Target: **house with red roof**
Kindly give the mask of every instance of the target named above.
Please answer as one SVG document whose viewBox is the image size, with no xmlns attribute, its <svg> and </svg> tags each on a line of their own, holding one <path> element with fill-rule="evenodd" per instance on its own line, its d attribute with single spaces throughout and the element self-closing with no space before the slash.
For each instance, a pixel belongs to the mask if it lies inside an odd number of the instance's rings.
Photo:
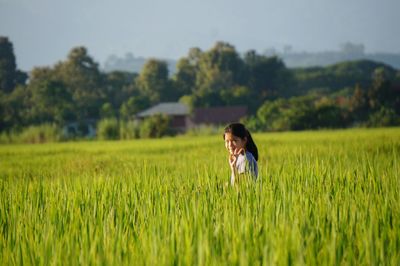
<svg viewBox="0 0 400 266">
<path fill-rule="evenodd" d="M 238 122 L 239 120 L 247 115 L 247 106 L 230 106 L 208 107 L 195 108 L 192 110 L 185 104 L 177 102 L 164 102 L 153 106 L 136 114 L 137 119 L 142 120 L 153 115 L 159 114 L 163 114 L 171 118 L 171 128 L 177 131 L 183 132 L 191 128 L 204 125 L 225 125 L 234 122 Z"/>
</svg>

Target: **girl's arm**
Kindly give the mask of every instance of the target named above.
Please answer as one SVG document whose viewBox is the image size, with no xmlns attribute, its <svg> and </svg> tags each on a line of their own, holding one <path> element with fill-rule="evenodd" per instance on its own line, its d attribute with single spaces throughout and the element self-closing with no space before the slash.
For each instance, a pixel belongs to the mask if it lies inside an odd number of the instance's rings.
<svg viewBox="0 0 400 266">
<path fill-rule="evenodd" d="M 229 162 L 231 170 L 231 185 L 233 186 L 236 180 L 237 180 L 238 174 L 238 170 L 236 166 L 236 163 L 239 155 L 244 153 L 244 149 L 238 149 L 240 150 L 235 150 L 234 153 L 229 155 Z"/>
<path fill-rule="evenodd" d="M 237 158 L 237 157 L 233 155 L 235 154 L 230 154 L 229 157 L 229 163 L 231 171 L 231 177 L 230 182 L 232 186 L 234 185 L 237 174 L 236 164 Z"/>
</svg>

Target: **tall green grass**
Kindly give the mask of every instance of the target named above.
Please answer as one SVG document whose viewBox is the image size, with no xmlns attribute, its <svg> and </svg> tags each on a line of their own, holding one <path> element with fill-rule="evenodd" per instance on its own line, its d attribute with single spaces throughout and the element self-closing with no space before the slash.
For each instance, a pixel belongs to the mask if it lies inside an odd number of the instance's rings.
<svg viewBox="0 0 400 266">
<path fill-rule="evenodd" d="M 185 137 L 115 142 L 88 142 L 30 145 L 0 145 L 0 261 L 5 265 L 36 264 L 74 265 L 78 264 L 145 265 L 337 265 L 400 265 L 400 181 L 399 176 L 400 128 L 384 129 L 258 134 L 253 135 L 260 152 L 259 170 L 261 178 L 255 183 L 246 183 L 234 188 L 225 185 L 229 179 L 227 157 L 221 135 L 202 137 Z"/>
<path fill-rule="evenodd" d="M 63 140 L 62 130 L 54 124 L 44 124 L 40 125 L 35 125 L 24 128 L 22 131 L 15 131 L 7 133 L 5 132 L 0 133 L 0 144 L 13 143 L 27 143 L 31 144 L 36 143 L 53 142 L 57 142 Z"/>
</svg>

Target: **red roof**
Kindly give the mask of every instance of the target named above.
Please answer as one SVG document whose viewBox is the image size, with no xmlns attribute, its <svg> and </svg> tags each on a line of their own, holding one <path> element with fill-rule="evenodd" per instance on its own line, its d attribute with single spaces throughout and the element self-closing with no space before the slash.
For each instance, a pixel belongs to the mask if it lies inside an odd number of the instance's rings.
<svg viewBox="0 0 400 266">
<path fill-rule="evenodd" d="M 247 115 L 247 106 L 228 106 L 224 107 L 217 107 L 195 108 L 192 117 L 192 122 L 195 124 L 225 124 L 233 122 L 238 122 L 242 118 Z"/>
</svg>

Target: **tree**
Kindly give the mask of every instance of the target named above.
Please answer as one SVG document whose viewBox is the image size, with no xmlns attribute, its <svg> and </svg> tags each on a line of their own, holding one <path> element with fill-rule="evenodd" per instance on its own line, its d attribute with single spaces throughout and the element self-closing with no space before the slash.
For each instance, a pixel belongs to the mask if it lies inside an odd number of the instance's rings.
<svg viewBox="0 0 400 266">
<path fill-rule="evenodd" d="M 289 99 L 283 99 L 281 98 L 274 101 L 267 101 L 261 106 L 257 112 L 257 117 L 260 119 L 263 129 L 268 130 L 299 130 L 317 128 L 318 125 L 314 103 L 314 96 L 303 96 L 301 97 L 293 97 Z"/>
<path fill-rule="evenodd" d="M 316 104 L 313 110 L 315 112 L 311 114 L 312 118 L 314 121 L 312 128 L 338 128 L 345 127 L 348 123 L 347 115 L 346 110 L 339 107 L 333 101 L 329 101 L 323 104 Z"/>
<path fill-rule="evenodd" d="M 357 60 L 359 61 L 341 62 L 330 66 L 324 67 L 296 68 L 291 70 L 295 79 L 293 86 L 292 96 L 295 94 L 304 94 L 311 90 L 324 88 L 330 91 L 337 91 L 347 87 L 353 87 L 357 84 L 364 88 L 370 87 L 374 73 L 377 68 L 383 68 L 388 79 L 392 79 L 394 77 L 396 70 L 389 66 L 379 63 L 367 60 Z"/>
<path fill-rule="evenodd" d="M 372 113 L 369 117 L 367 125 L 371 127 L 382 127 L 395 126 L 399 126 L 400 124 L 400 116 L 396 114 L 396 113 L 393 109 L 383 106 L 380 109 L 375 112 Z"/>
<path fill-rule="evenodd" d="M 120 111 L 120 115 L 122 119 L 127 120 L 129 120 L 133 118 L 136 113 L 148 107 L 149 107 L 150 103 L 149 99 L 144 96 L 140 95 L 136 96 L 131 97 L 121 105 Z"/>
<path fill-rule="evenodd" d="M 223 101 L 225 105 L 248 105 L 253 102 L 251 90 L 247 87 L 243 86 L 233 86 L 233 87 L 226 89 L 221 90 L 220 94 Z"/>
<path fill-rule="evenodd" d="M 168 67 L 166 62 L 154 59 L 151 59 L 146 62 L 137 80 L 137 84 L 142 93 L 149 98 L 151 103 L 154 104 L 162 101 L 177 100 L 176 96 L 172 90 L 168 75 Z"/>
<path fill-rule="evenodd" d="M 198 71 L 196 77 L 195 93 L 201 98 L 206 98 L 203 104 L 214 102 L 214 103 L 225 102 L 221 99 L 221 92 L 223 89 L 227 89 L 244 84 L 244 65 L 242 60 L 232 45 L 222 42 L 217 42 L 213 48 L 206 52 L 202 53 L 198 61 Z"/>
<path fill-rule="evenodd" d="M 14 53 L 12 44 L 7 37 L 0 37 L 0 91 L 7 93 L 11 92 L 15 88 L 17 81 L 18 73 L 16 67 L 16 61 Z"/>
<path fill-rule="evenodd" d="M 290 72 L 286 68 L 282 60 L 275 56 L 271 57 L 267 57 L 263 55 L 258 55 L 255 51 L 251 50 L 244 55 L 244 60 L 248 77 L 247 83 L 253 92 L 255 98 L 259 100 L 258 104 L 268 99 L 271 100 L 280 97 L 288 96 L 284 90 L 290 86 L 292 78 Z"/>
<path fill-rule="evenodd" d="M 200 49 L 195 47 L 190 49 L 187 56 L 180 59 L 177 64 L 177 71 L 173 78 L 175 84 L 175 88 L 180 97 L 194 93 L 196 88 L 196 84 L 197 74 L 199 70 L 199 62 L 203 54 L 203 53 Z"/>
<path fill-rule="evenodd" d="M 2 131 L 19 128 L 28 124 L 29 111 L 26 107 L 29 100 L 29 95 L 28 95 L 26 87 L 20 85 L 15 88 L 11 93 L 7 94 L 1 91 L 0 92 L 0 131 Z"/>
<path fill-rule="evenodd" d="M 97 125 L 97 137 L 102 140 L 114 140 L 119 138 L 120 134 L 120 126 L 118 120 L 115 118 L 106 118 L 101 120 L 100 120 Z"/>
<path fill-rule="evenodd" d="M 369 105 L 372 110 L 378 110 L 382 107 L 389 107 L 392 103 L 394 99 L 391 89 L 391 83 L 385 70 L 385 69 L 381 67 L 374 70 L 372 85 L 368 91 Z"/>
<path fill-rule="evenodd" d="M 107 101 L 112 104 L 113 108 L 117 110 L 121 107 L 122 103 L 127 99 L 137 94 L 139 92 L 135 86 L 135 81 L 138 75 L 137 73 L 133 73 L 122 71 L 113 71 L 105 74 L 105 88 L 104 90 Z"/>
<path fill-rule="evenodd" d="M 101 106 L 100 113 L 100 117 L 103 119 L 108 119 L 117 117 L 113 107 L 111 103 L 106 102 Z"/>
<path fill-rule="evenodd" d="M 67 121 L 74 119 L 73 109 L 74 109 L 73 101 L 71 93 L 68 90 L 64 82 L 60 81 L 57 77 L 53 69 L 45 67 L 46 68 L 34 68 L 31 74 L 31 79 L 26 91 L 29 95 L 29 100 L 26 107 L 29 111 L 29 117 L 30 123 L 36 124 L 40 124 L 48 122 L 54 122 L 60 125 L 64 124 Z"/>
<path fill-rule="evenodd" d="M 188 95 L 194 92 L 195 86 L 197 70 L 197 66 L 196 64 L 191 62 L 188 58 L 181 58 L 177 63 L 177 71 L 174 77 L 174 86 L 179 96 Z"/>
<path fill-rule="evenodd" d="M 147 118 L 143 121 L 141 123 L 139 133 L 140 131 L 140 137 L 143 138 L 159 138 L 168 134 L 169 132 L 170 119 L 167 115 L 157 114 Z"/>
<path fill-rule="evenodd" d="M 368 111 L 369 109 L 367 96 L 365 93 L 358 84 L 357 84 L 354 90 L 354 92 L 350 100 L 350 104 L 349 108 L 354 120 L 356 120 L 356 122 L 360 122 L 365 120 L 368 115 Z"/>
<path fill-rule="evenodd" d="M 71 94 L 76 105 L 77 117 L 79 120 L 99 117 L 99 112 L 100 108 L 105 101 L 105 94 L 103 84 L 103 77 L 100 72 L 97 64 L 88 53 L 86 47 L 77 47 L 72 49 L 68 56 L 67 60 L 56 65 L 54 69 L 58 79 L 64 83 Z"/>
</svg>

